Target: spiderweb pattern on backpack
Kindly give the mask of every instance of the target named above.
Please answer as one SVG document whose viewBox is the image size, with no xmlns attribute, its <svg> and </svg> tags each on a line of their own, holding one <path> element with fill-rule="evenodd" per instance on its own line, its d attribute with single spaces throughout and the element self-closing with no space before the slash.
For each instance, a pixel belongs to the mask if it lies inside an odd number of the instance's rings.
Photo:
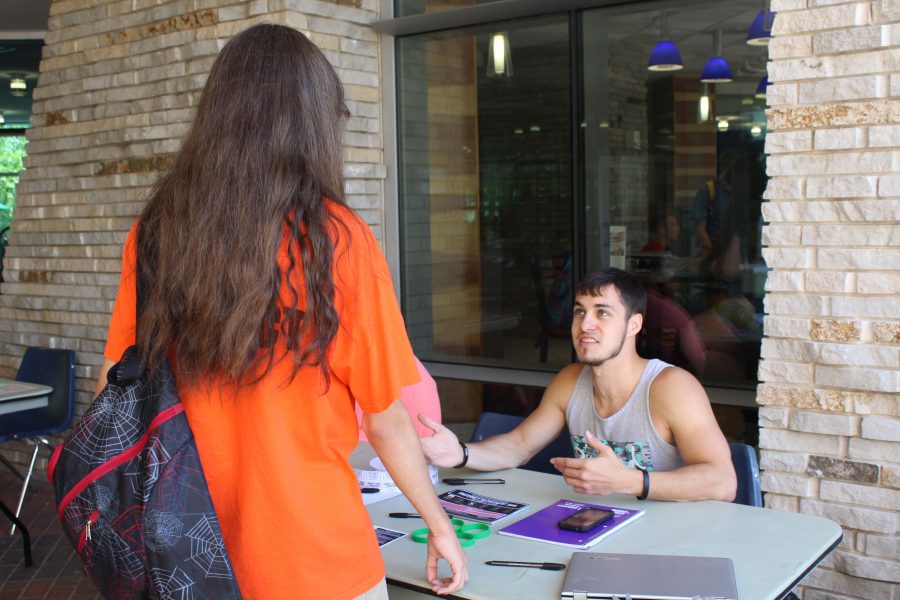
<svg viewBox="0 0 900 600">
<path fill-rule="evenodd" d="M 112 386 L 95 400 L 86 414 L 77 424 L 63 451 L 70 453 L 91 464 L 97 466 L 120 454 L 140 440 L 145 430 L 144 425 L 150 404 L 140 400 L 141 395 L 145 397 L 148 392 L 143 385 L 135 384 L 124 387 Z"/>
</svg>

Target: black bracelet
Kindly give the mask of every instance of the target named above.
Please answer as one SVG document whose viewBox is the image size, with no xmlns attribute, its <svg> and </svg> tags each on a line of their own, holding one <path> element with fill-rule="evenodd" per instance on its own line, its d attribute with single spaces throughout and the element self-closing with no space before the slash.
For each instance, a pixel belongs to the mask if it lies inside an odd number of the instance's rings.
<svg viewBox="0 0 900 600">
<path fill-rule="evenodd" d="M 463 460 L 459 464 L 452 467 L 452 468 L 457 469 L 463 468 L 467 464 L 469 457 L 469 452 L 466 444 L 460 441 L 459 443 L 463 451 Z"/>
<path fill-rule="evenodd" d="M 648 470 L 638 467 L 638 470 L 642 471 L 643 481 L 643 489 L 641 495 L 636 497 L 639 500 L 645 500 L 648 498 L 650 485 L 649 474 Z"/>
</svg>

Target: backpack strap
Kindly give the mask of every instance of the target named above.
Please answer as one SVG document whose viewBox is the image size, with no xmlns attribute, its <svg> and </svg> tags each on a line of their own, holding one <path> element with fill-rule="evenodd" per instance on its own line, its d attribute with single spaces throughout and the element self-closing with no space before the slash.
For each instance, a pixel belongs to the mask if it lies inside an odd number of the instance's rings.
<svg viewBox="0 0 900 600">
<path fill-rule="evenodd" d="M 715 210 L 715 206 L 716 184 L 714 179 L 709 179 L 706 183 L 708 194 L 708 199 L 707 222 L 713 217 Z"/>
</svg>

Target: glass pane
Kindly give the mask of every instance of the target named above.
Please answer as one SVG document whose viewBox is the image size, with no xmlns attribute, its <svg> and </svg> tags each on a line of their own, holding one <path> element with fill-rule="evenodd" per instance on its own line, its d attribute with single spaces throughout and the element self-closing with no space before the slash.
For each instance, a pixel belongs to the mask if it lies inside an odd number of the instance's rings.
<svg viewBox="0 0 900 600">
<path fill-rule="evenodd" d="M 416 352 L 422 360 L 501 366 L 533 366 L 568 363 L 572 352 L 566 315 L 571 304 L 572 173 L 568 39 L 567 19 L 563 16 L 522 21 L 486 29 L 414 36 L 399 39 L 401 267 L 407 323 Z M 489 49 L 497 50 L 496 59 L 488 60 Z"/>
<path fill-rule="evenodd" d="M 649 288 L 648 311 L 638 344 L 643 356 L 657 357 L 691 370 L 706 384 L 739 387 L 755 386 L 761 334 L 763 288 L 766 270 L 760 253 L 761 201 L 765 186 L 764 141 L 764 100 L 756 96 L 757 86 L 766 73 L 767 48 L 745 44 L 747 30 L 761 6 L 756 0 L 735 0 L 683 6 L 666 15 L 659 11 L 592 10 L 584 13 L 584 122 L 587 270 L 609 265 L 638 272 Z M 679 48 L 685 68 L 674 71 L 648 71 L 650 52 L 666 34 Z M 715 53 L 725 56 L 735 77 L 732 82 L 703 84 L 699 77 L 707 59 Z M 701 115 L 701 103 L 710 109 Z"/>
<path fill-rule="evenodd" d="M 438 12 L 449 10 L 497 1 L 498 0 L 396 0 L 395 5 L 395 16 L 400 17 L 425 13 Z"/>
</svg>

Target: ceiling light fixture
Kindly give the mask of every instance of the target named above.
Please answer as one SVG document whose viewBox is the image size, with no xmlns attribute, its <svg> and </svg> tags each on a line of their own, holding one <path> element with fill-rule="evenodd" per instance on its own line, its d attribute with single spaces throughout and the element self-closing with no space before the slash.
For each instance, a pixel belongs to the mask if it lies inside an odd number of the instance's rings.
<svg viewBox="0 0 900 600">
<path fill-rule="evenodd" d="M 717 28 L 713 35 L 714 56 L 709 59 L 704 67 L 701 77 L 701 82 L 714 83 L 724 83 L 731 82 L 733 78 L 729 64 L 721 54 L 721 32 Z"/>
<path fill-rule="evenodd" d="M 711 113 L 711 104 L 709 91 L 709 87 L 707 83 L 701 83 L 701 90 L 698 105 L 698 123 L 705 123 L 709 122 Z"/>
<path fill-rule="evenodd" d="M 16 96 L 24 96 L 27 91 L 27 85 L 23 77 L 14 75 L 10 81 L 10 91 L 11 95 Z"/>
<path fill-rule="evenodd" d="M 763 10 L 758 13 L 754 19 L 747 33 L 746 44 L 756 46 L 764 46 L 768 45 L 771 38 L 771 31 L 774 19 L 774 13 L 770 12 L 768 0 L 765 1 Z"/>
<path fill-rule="evenodd" d="M 5 119 L 2 113 L 0 113 L 0 125 L 4 124 L 5 123 Z"/>
<path fill-rule="evenodd" d="M 513 72 L 511 57 L 510 45 L 507 32 L 497 32 L 492 34 L 489 42 L 487 66 L 486 76 L 489 78 L 512 78 Z"/>
<path fill-rule="evenodd" d="M 683 61 L 679 51 L 674 42 L 668 39 L 667 22 L 666 13 L 662 11 L 660 19 L 661 25 L 662 40 L 655 45 L 651 53 L 647 68 L 651 71 L 662 72 L 679 70 L 683 68 Z"/>
<path fill-rule="evenodd" d="M 767 88 L 769 84 L 768 77 L 764 75 L 760 80 L 756 88 L 755 95 L 756 98 L 765 99 L 767 92 Z"/>
</svg>

